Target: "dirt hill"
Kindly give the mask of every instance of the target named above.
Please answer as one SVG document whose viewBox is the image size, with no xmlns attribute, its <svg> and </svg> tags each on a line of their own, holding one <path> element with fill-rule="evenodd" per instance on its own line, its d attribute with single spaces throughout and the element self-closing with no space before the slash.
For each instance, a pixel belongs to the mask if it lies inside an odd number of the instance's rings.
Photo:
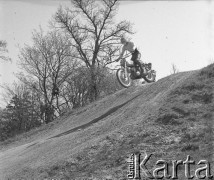
<svg viewBox="0 0 214 180">
<path fill-rule="evenodd" d="M 180 73 L 169 76 L 153 83 L 121 90 L 114 94 L 93 103 L 93 104 L 69 113 L 64 117 L 55 122 L 41 128 L 34 130 L 19 137 L 14 141 L 9 144 L 1 144 L 0 157 L 0 179 L 36 179 L 54 179 L 87 180 L 91 179 L 104 180 L 123 180 L 127 179 L 127 172 L 128 168 L 127 159 L 131 153 L 142 153 L 153 154 L 153 157 L 149 161 L 148 166 L 151 170 L 158 159 L 165 159 L 172 166 L 171 160 L 181 160 L 185 161 L 188 154 L 196 162 L 196 166 L 192 166 L 191 173 L 194 175 L 199 160 L 204 159 L 210 162 L 212 174 L 214 174 L 213 153 L 213 117 L 214 103 L 213 99 L 214 87 L 214 64 L 202 69 L 202 70 Z M 185 179 L 184 166 L 178 168 L 178 175 L 179 179 Z M 142 174 L 142 179 L 146 175 Z"/>
</svg>

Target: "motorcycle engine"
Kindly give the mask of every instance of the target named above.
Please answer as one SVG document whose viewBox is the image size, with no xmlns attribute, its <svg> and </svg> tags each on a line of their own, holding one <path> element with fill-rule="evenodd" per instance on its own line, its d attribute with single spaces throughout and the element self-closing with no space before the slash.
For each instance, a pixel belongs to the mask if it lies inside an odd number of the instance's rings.
<svg viewBox="0 0 214 180">
<path fill-rule="evenodd" d="M 135 79 L 137 79 L 142 78 L 138 75 L 140 74 L 137 74 L 137 72 L 135 68 L 136 67 L 132 67 L 130 70 L 131 73 L 130 78 L 134 80 Z"/>
<path fill-rule="evenodd" d="M 136 75 L 136 71 L 134 67 L 133 66 L 130 70 L 131 74 L 130 77 L 131 79 L 135 79 Z"/>
</svg>

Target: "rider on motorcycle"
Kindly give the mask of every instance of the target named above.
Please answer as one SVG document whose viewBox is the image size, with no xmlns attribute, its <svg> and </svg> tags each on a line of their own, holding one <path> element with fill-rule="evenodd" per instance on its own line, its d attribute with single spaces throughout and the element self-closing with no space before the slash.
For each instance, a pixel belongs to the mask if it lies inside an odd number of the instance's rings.
<svg viewBox="0 0 214 180">
<path fill-rule="evenodd" d="M 129 51 L 132 55 L 131 60 L 134 62 L 137 60 L 139 52 L 136 47 L 135 49 L 134 47 L 134 43 L 126 40 L 123 36 L 121 39 L 121 44 L 123 44 L 122 53 L 121 51 L 120 55 L 116 61 L 118 62 L 123 56 L 125 52 L 125 51 Z"/>
<path fill-rule="evenodd" d="M 134 43 L 126 40 L 123 36 L 121 39 L 121 44 L 123 44 L 122 51 L 120 54 L 121 55 L 117 58 L 119 59 L 116 59 L 117 62 L 122 58 L 125 52 L 125 51 L 129 51 L 132 55 L 131 59 L 134 63 L 135 65 L 135 61 L 136 62 L 138 58 L 139 52 L 136 47 L 135 49 L 134 47 Z M 138 76 L 140 72 L 137 72 Z"/>
</svg>

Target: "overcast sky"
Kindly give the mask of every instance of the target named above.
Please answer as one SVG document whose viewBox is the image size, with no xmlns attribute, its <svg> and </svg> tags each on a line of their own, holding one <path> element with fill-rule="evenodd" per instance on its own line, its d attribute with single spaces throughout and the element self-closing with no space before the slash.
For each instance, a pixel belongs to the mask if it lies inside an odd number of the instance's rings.
<svg viewBox="0 0 214 180">
<path fill-rule="evenodd" d="M 121 20 L 125 19 L 133 22 L 136 34 L 130 37 L 142 53 L 142 59 L 147 62 L 152 62 L 154 68 L 157 72 L 158 79 L 166 76 L 170 74 L 171 64 L 174 63 L 180 71 L 187 71 L 201 68 L 207 65 L 214 59 L 214 4 L 211 0 L 197 1 L 174 1 L 122 1 L 116 19 Z M 48 30 L 48 22 L 60 4 L 65 5 L 70 5 L 69 0 L 0 0 L 0 39 L 5 40 L 8 42 L 9 55 L 13 59 L 13 63 L 0 63 L 0 84 L 7 82 L 10 83 L 14 80 L 13 72 L 18 71 L 16 61 L 18 58 L 19 50 L 18 46 L 23 47 L 24 43 L 29 44 L 31 43 L 31 37 L 33 29 L 38 29 L 40 24 L 44 30 Z"/>
</svg>

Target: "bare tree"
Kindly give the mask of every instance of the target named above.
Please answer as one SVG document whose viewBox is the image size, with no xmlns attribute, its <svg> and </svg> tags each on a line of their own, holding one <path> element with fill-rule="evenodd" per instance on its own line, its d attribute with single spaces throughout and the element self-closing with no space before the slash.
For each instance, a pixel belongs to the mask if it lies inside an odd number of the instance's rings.
<svg viewBox="0 0 214 180">
<path fill-rule="evenodd" d="M 171 74 L 175 74 L 179 72 L 179 71 L 175 64 L 173 63 L 171 67 L 172 67 L 171 72 Z"/>
<path fill-rule="evenodd" d="M 114 23 L 114 18 L 116 14 L 118 6 L 118 0 L 102 0 L 98 1 L 94 0 L 71 0 L 72 8 L 64 8 L 60 7 L 54 17 L 55 22 L 55 26 L 62 29 L 65 33 L 69 35 L 70 45 L 75 48 L 77 53 L 74 58 L 76 58 L 85 63 L 85 65 L 90 71 L 90 97 L 91 101 L 95 100 L 98 96 L 98 82 L 97 78 L 100 70 L 99 66 L 104 66 L 112 60 L 118 53 L 118 38 L 127 33 L 133 33 L 131 29 L 131 24 L 126 21 L 122 21 L 118 23 Z"/>
<path fill-rule="evenodd" d="M 67 79 L 67 84 L 65 88 L 63 90 L 63 97 L 68 100 L 65 101 L 72 103 L 73 108 L 77 108 L 78 107 L 83 106 L 88 103 L 89 97 L 89 89 L 90 85 L 89 82 L 90 82 L 89 78 L 89 74 L 90 74 L 87 68 L 83 67 L 81 67 Z"/>
<path fill-rule="evenodd" d="M 9 51 L 7 49 L 7 45 L 6 41 L 4 41 L 0 40 L 0 59 L 3 60 L 7 61 L 11 61 L 11 59 L 5 54 Z"/>
<path fill-rule="evenodd" d="M 61 97 L 53 95 L 53 88 L 57 87 L 59 90 L 62 85 L 71 74 L 73 69 L 78 66 L 75 60 L 71 58 L 72 54 L 74 53 L 72 48 L 69 43 L 66 36 L 61 36 L 58 32 L 54 31 L 48 33 L 44 35 L 42 31 L 38 32 L 34 32 L 33 39 L 33 46 L 27 46 L 22 49 L 20 57 L 20 64 L 22 68 L 25 72 L 25 74 L 19 74 L 19 79 L 21 80 L 33 88 L 41 94 L 41 106 L 45 114 L 44 118 L 46 123 L 50 122 L 53 118 L 53 109 L 58 110 L 58 114 L 60 114 L 59 99 Z"/>
</svg>

